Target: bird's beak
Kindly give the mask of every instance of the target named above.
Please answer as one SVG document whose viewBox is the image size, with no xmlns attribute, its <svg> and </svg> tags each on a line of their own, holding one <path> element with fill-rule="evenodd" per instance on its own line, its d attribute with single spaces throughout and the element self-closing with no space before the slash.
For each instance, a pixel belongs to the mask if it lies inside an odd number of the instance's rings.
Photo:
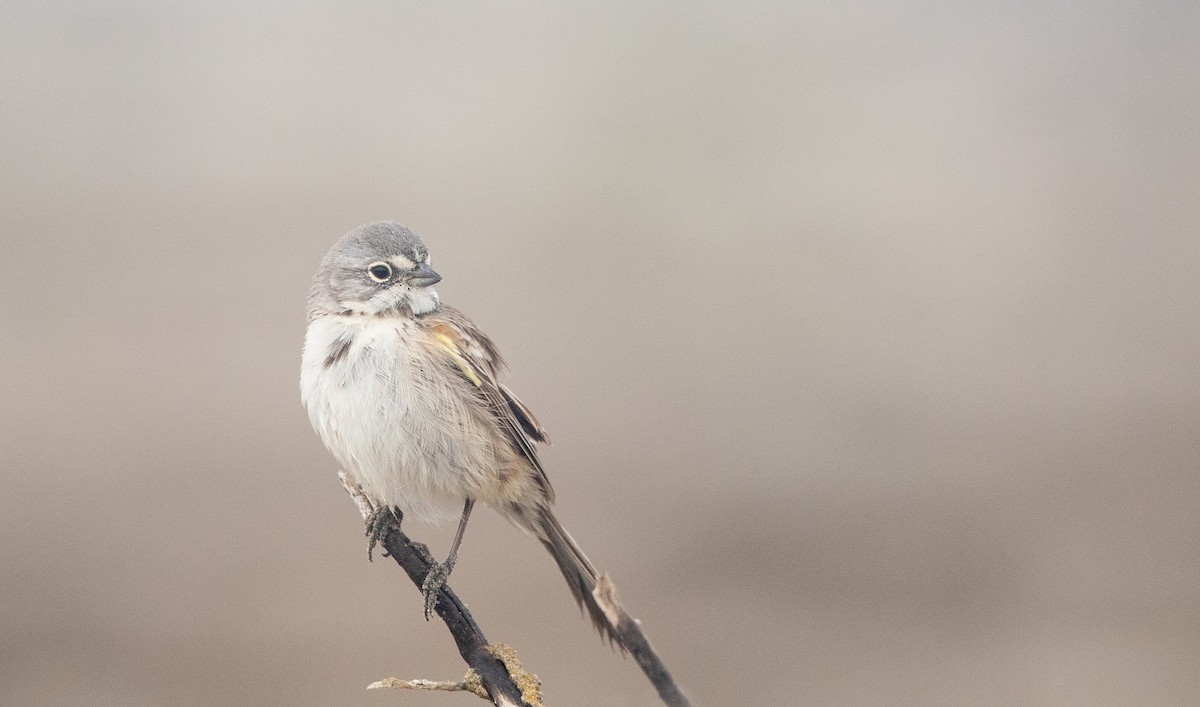
<svg viewBox="0 0 1200 707">
<path fill-rule="evenodd" d="M 423 263 L 418 266 L 409 279 L 410 284 L 415 287 L 424 287 L 433 285 L 441 281 L 442 277 L 427 264 Z"/>
</svg>

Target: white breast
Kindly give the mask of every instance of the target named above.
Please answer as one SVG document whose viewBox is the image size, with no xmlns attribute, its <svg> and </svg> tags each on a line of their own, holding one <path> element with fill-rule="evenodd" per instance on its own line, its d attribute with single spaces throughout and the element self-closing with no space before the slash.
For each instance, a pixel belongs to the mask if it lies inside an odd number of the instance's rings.
<svg viewBox="0 0 1200 707">
<path fill-rule="evenodd" d="M 325 316 L 310 322 L 306 335 L 301 369 L 301 394 L 314 428 L 341 465 L 355 475 L 370 499 L 399 508 L 407 515 L 430 519 L 454 517 L 467 495 L 474 495 L 495 461 L 494 436 L 483 433 L 461 392 L 461 381 L 451 378 L 422 345 L 423 332 L 410 319 L 363 316 Z M 344 351 L 332 361 L 330 355 L 344 347 Z"/>
</svg>

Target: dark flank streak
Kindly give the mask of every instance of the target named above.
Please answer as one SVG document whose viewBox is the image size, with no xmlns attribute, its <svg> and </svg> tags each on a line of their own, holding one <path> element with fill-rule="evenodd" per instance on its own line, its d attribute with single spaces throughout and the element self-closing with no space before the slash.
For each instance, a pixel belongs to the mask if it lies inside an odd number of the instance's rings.
<svg viewBox="0 0 1200 707">
<path fill-rule="evenodd" d="M 347 356 L 352 343 L 352 339 L 343 336 L 334 341 L 324 362 L 324 368 L 327 369 L 342 360 Z"/>
</svg>

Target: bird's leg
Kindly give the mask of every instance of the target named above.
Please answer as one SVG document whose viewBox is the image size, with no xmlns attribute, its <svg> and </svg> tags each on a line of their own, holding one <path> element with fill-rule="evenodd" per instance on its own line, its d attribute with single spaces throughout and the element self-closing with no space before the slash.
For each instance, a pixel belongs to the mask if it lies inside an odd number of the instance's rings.
<svg viewBox="0 0 1200 707">
<path fill-rule="evenodd" d="M 426 621 L 430 619 L 440 590 L 446 583 L 456 561 L 457 555 L 474 503 L 474 499 L 468 498 L 465 502 L 461 518 L 446 561 L 440 564 L 434 563 L 427 574 L 422 586 L 422 592 L 424 596 L 424 610 Z"/>
<path fill-rule="evenodd" d="M 368 555 L 369 561 L 373 561 L 373 549 L 378 545 L 382 545 L 388 533 L 400 527 L 403 515 L 398 507 L 379 506 L 366 517 L 366 530 L 365 535 L 369 538 Z"/>
</svg>

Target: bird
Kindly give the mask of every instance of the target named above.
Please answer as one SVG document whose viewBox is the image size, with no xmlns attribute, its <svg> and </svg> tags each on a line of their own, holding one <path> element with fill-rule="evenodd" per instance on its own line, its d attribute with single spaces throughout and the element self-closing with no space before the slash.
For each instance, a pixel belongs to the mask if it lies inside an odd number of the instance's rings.
<svg viewBox="0 0 1200 707">
<path fill-rule="evenodd" d="M 506 365 L 494 341 L 464 313 L 442 302 L 434 287 L 443 278 L 432 268 L 428 248 L 411 229 L 393 221 L 375 221 L 358 226 L 338 239 L 320 262 L 309 293 L 301 367 L 301 397 L 316 433 L 340 465 L 353 476 L 377 509 L 398 519 L 446 520 L 461 508 L 458 526 L 446 562 L 435 564 L 423 582 L 426 619 L 453 568 L 474 504 L 480 502 L 541 542 L 555 562 L 576 602 L 584 608 L 601 636 L 620 645 L 621 641 L 593 595 L 599 573 L 553 512 L 554 491 L 537 453 L 537 445 L 549 443 L 549 435 L 531 411 L 501 379 Z M 380 532 L 377 518 L 367 521 L 372 548 Z"/>
</svg>

